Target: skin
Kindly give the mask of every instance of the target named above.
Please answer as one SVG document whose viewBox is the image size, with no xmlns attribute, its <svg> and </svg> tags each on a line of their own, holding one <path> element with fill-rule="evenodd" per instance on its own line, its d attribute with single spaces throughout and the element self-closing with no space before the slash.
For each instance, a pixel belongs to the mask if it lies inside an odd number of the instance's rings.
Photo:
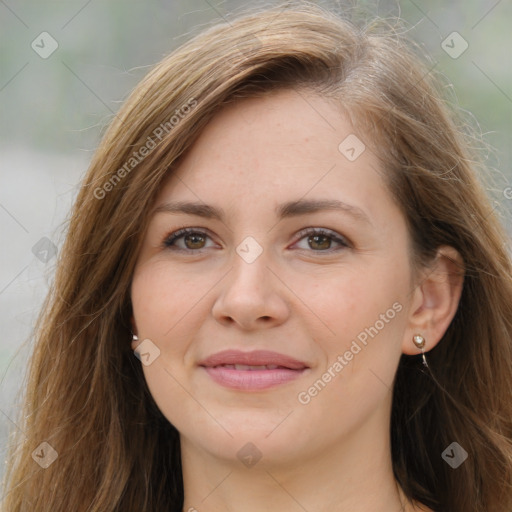
<svg viewBox="0 0 512 512">
<path fill-rule="evenodd" d="M 186 511 L 285 511 L 390 512 L 428 510 L 406 500 L 392 475 L 389 434 L 392 383 L 401 354 L 420 354 L 412 341 L 413 334 L 423 334 L 428 352 L 441 338 L 456 311 L 463 280 L 454 276 L 453 260 L 461 262 L 454 248 L 442 247 L 432 268 L 412 271 L 408 249 L 409 238 L 404 217 L 383 182 L 376 157 L 368 149 L 351 162 L 338 150 L 339 143 L 355 131 L 337 106 L 311 93 L 283 90 L 261 98 L 247 99 L 227 106 L 213 119 L 160 191 L 154 208 L 171 201 L 196 201 L 224 209 L 224 220 L 162 211 L 154 214 L 146 233 L 132 282 L 133 328 L 140 341 L 132 344 L 133 350 L 146 338 L 160 350 L 160 356 L 142 369 L 153 397 L 163 414 L 180 431 Z M 197 364 L 207 356 L 230 347 L 244 351 L 267 348 L 308 363 L 310 369 L 295 380 L 268 390 L 251 392 L 228 389 L 214 382 Z M 367 343 L 307 404 L 299 403 L 298 394 L 308 390 L 351 346 L 352 341 L 397 303 L 403 307 Z M 341 211 L 325 210 L 279 220 L 274 211 L 277 204 L 300 199 L 339 199 L 364 211 L 367 221 Z M 253 237 L 264 251 L 250 264 L 235 251 L 247 236 Z M 181 237 L 172 248 L 162 244 L 169 234 L 185 226 L 207 232 L 205 237 Z M 298 235 L 303 228 L 324 228 L 349 241 L 348 248 L 330 238 L 311 239 L 309 235 Z M 249 442 L 251 454 L 262 458 L 249 468 L 236 453 Z"/>
</svg>

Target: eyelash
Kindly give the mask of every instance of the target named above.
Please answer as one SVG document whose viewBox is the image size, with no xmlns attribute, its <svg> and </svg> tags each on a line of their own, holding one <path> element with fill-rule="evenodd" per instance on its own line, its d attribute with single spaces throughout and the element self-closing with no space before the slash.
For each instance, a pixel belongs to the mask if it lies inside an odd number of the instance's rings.
<svg viewBox="0 0 512 512">
<path fill-rule="evenodd" d="M 305 228 L 298 233 L 299 238 L 297 242 L 308 236 L 324 236 L 341 245 L 342 246 L 334 249 L 331 248 L 326 250 L 309 250 L 318 253 L 327 253 L 329 254 L 352 247 L 348 240 L 338 235 L 333 231 L 322 228 Z M 210 238 L 207 232 L 200 229 L 192 228 L 182 228 L 166 236 L 163 242 L 163 248 L 184 253 L 200 253 L 207 248 L 197 249 L 185 249 L 179 248 L 173 245 L 178 239 L 190 234 L 198 234 Z M 298 249 L 303 251 L 307 249 Z"/>
</svg>

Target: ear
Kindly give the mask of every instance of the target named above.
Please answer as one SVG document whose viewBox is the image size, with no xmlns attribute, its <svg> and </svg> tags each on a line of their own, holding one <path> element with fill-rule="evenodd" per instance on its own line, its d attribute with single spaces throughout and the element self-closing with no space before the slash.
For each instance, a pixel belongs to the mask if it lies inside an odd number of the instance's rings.
<svg viewBox="0 0 512 512">
<path fill-rule="evenodd" d="M 464 278 L 464 263 L 459 253 L 453 247 L 441 246 L 432 265 L 422 271 L 419 281 L 414 290 L 409 313 L 409 318 L 402 345 L 402 353 L 410 355 L 415 355 L 421 353 L 421 349 L 417 348 L 412 341 L 414 335 L 419 334 L 425 338 L 426 344 L 423 351 L 427 352 L 435 346 L 440 341 L 450 324 L 457 310 L 462 291 Z"/>
<path fill-rule="evenodd" d="M 130 319 L 131 329 L 133 335 L 137 335 L 138 333 L 136 326 L 135 320 L 133 314 Z M 137 340 L 133 339 L 132 338 L 131 345 L 132 350 L 136 350 L 135 349 L 141 342 L 141 340 Z"/>
</svg>

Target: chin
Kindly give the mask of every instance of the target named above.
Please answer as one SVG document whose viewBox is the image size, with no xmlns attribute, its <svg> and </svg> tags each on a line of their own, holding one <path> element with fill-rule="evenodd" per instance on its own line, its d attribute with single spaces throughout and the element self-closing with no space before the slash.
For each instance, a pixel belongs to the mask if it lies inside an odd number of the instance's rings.
<svg viewBox="0 0 512 512">
<path fill-rule="evenodd" d="M 247 413 L 229 422 L 223 417 L 223 425 L 229 433 L 221 428 L 194 429 L 190 434 L 183 433 L 189 445 L 208 453 L 217 460 L 221 460 L 228 465 L 234 465 L 238 467 L 242 464 L 249 468 L 268 469 L 285 465 L 300 463 L 309 450 L 314 450 L 314 440 L 307 435 L 308 428 L 303 425 L 299 427 L 292 424 L 285 425 L 288 419 L 283 420 L 284 416 L 280 418 L 281 424 L 268 416 L 266 420 L 256 415 Z M 255 426 L 256 421 L 259 425 Z"/>
</svg>

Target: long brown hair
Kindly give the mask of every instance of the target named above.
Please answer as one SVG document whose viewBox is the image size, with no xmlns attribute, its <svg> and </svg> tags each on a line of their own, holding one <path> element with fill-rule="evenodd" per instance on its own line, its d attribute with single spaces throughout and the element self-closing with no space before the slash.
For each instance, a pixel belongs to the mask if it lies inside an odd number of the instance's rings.
<svg viewBox="0 0 512 512">
<path fill-rule="evenodd" d="M 157 65 L 136 88 L 115 117 L 94 156 L 75 202 L 53 285 L 38 322 L 23 410 L 18 421 L 25 435 L 13 432 L 4 485 L 4 511 L 182 511 L 183 493 L 178 432 L 157 409 L 144 380 L 141 364 L 130 349 L 130 283 L 150 209 L 162 182 L 214 114 L 227 102 L 287 87 L 313 91 L 340 103 L 369 149 L 379 156 L 389 187 L 408 221 L 416 267 L 430 260 L 440 245 L 456 247 L 464 260 L 465 278 L 459 309 L 443 338 L 428 354 L 431 373 L 422 371 L 417 358 L 403 355 L 396 376 L 390 429 L 394 474 L 408 498 L 441 512 L 503 512 L 512 508 L 512 267 L 505 246 L 506 237 L 477 174 L 482 168 L 470 151 L 471 143 L 442 97 L 440 84 L 400 35 L 387 24 L 370 23 L 360 28 L 335 14 L 305 2 L 253 12 L 210 28 L 188 41 Z M 455 470 L 444 461 L 441 453 L 455 441 L 469 454 L 467 460 Z M 45 470 L 32 455 L 43 441 L 57 452 L 57 457 Z"/>
</svg>

